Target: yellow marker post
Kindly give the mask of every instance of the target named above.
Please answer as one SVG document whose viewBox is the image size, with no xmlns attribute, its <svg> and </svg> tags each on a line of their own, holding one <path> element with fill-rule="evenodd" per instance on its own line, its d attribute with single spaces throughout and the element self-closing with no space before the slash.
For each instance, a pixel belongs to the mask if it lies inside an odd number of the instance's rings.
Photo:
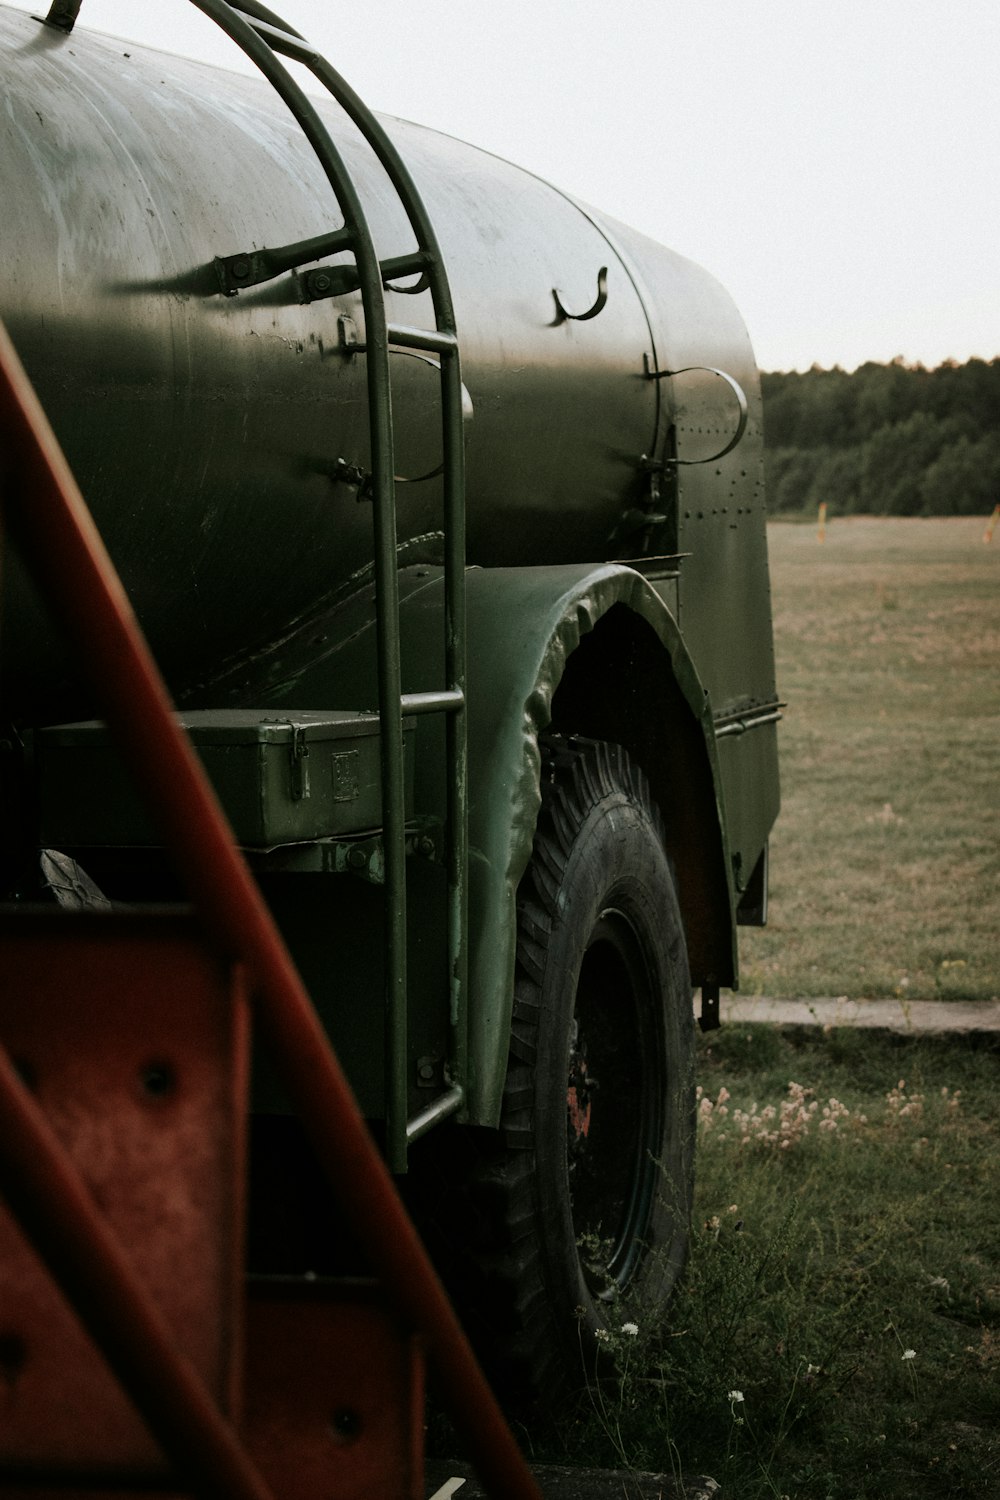
<svg viewBox="0 0 1000 1500">
<path fill-rule="evenodd" d="M 985 531 L 982 538 L 983 544 L 989 544 L 992 540 L 994 530 L 1000 518 L 1000 503 L 994 507 L 993 513 L 987 523 Z"/>
<path fill-rule="evenodd" d="M 818 512 L 818 531 L 817 538 L 820 543 L 825 542 L 827 510 L 827 502 L 820 502 Z"/>
</svg>

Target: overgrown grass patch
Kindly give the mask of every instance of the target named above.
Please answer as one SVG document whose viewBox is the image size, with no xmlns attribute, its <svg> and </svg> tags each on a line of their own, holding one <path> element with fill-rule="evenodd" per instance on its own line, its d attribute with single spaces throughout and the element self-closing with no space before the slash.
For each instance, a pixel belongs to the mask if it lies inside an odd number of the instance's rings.
<svg viewBox="0 0 1000 1500">
<path fill-rule="evenodd" d="M 997 1051 L 952 1041 L 838 1032 L 788 1035 L 762 1027 L 739 1027 L 702 1040 L 699 1174 L 692 1253 L 686 1278 L 663 1326 L 631 1328 L 627 1306 L 612 1342 L 620 1375 L 606 1386 L 594 1385 L 567 1442 L 567 1456 L 620 1467 L 712 1474 L 734 1500 L 786 1495 L 794 1500 L 912 1500 L 916 1496 L 994 1496 L 1000 1493 L 1000 1217 L 995 1209 L 1000 1111 Z"/>
<path fill-rule="evenodd" d="M 741 932 L 742 988 L 747 993 L 799 996 L 994 998 L 1000 993 L 995 944 L 1000 922 L 1000 666 L 1000 536 L 985 546 L 981 519 L 851 519 L 832 522 L 821 545 L 814 527 L 776 523 L 769 528 L 779 692 L 789 702 L 779 736 L 784 806 L 772 839 L 770 926 Z"/>
</svg>

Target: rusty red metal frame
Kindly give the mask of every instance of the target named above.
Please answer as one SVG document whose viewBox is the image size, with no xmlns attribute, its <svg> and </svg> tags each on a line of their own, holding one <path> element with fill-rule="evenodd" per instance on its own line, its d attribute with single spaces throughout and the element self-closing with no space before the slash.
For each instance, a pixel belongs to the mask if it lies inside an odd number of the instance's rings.
<svg viewBox="0 0 1000 1500">
<path fill-rule="evenodd" d="M 3 1194 L 35 1248 L 69 1299 L 177 1471 L 205 1497 L 224 1496 L 229 1500 L 271 1500 L 271 1494 L 191 1362 L 178 1349 L 174 1334 L 106 1222 L 78 1171 L 27 1088 L 20 1080 L 5 1050 L 0 1046 L 0 1130 Z"/>
<path fill-rule="evenodd" d="M 362 1119 L 342 1070 L 189 742 L 176 721 L 168 695 L 119 579 L 51 428 L 6 332 L 0 323 L 0 478 L 7 517 L 23 557 L 101 694 L 107 718 L 203 918 L 227 953 L 247 967 L 255 1020 L 333 1188 L 351 1219 L 390 1300 L 422 1337 L 443 1396 L 490 1496 L 498 1500 L 542 1500 L 538 1490 Z M 73 1237 L 82 1245 L 93 1230 L 59 1168 L 55 1152 L 40 1160 L 35 1186 L 57 1197 L 73 1223 Z M 44 1125 L 25 1090 L 8 1074 L 1 1093 L 23 1127 L 41 1144 Z M 205 1464 L 224 1447 L 223 1419 L 217 1415 L 213 1435 L 207 1417 L 198 1432 Z M 232 1487 L 217 1487 L 215 1493 L 262 1497 L 268 1493 L 250 1473 L 237 1480 L 234 1469 Z M 180 1371 L 175 1370 L 154 1403 L 165 1412 L 181 1392 Z M 167 1373 L 166 1350 L 140 1361 L 147 1372 Z M 114 1286 L 126 1286 L 122 1266 L 108 1261 L 103 1272 Z M 104 1348 L 108 1329 L 95 1331 Z"/>
</svg>

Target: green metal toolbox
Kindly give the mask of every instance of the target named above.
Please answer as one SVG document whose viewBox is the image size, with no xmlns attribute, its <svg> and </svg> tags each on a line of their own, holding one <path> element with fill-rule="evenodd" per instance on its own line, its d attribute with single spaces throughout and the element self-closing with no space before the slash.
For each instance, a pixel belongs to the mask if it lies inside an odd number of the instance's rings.
<svg viewBox="0 0 1000 1500">
<path fill-rule="evenodd" d="M 294 712 L 212 709 L 179 715 L 241 845 L 260 849 L 374 831 L 382 826 L 378 715 L 340 711 Z M 51 726 L 37 732 L 36 745 L 43 846 L 148 845 L 160 843 L 106 725 L 99 720 Z M 412 812 L 414 719 L 403 720 L 407 818 Z"/>
</svg>

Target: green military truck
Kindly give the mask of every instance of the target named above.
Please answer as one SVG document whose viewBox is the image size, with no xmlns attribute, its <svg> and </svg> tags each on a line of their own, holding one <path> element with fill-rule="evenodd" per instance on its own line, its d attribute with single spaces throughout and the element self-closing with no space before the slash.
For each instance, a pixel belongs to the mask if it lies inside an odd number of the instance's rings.
<svg viewBox="0 0 1000 1500">
<path fill-rule="evenodd" d="M 427 1235 L 481 1339 L 539 1389 L 562 1381 L 608 1321 L 665 1299 L 684 1259 L 694 1146 L 692 992 L 700 990 L 702 1024 L 716 1023 L 720 988 L 737 985 L 737 925 L 766 920 L 768 834 L 779 807 L 759 382 L 745 329 L 727 293 L 699 267 L 504 161 L 409 123 L 372 117 L 326 63 L 260 4 L 198 0 L 262 66 L 258 82 L 69 27 L 80 5 L 55 4 L 46 29 L 25 12 L 0 9 L 6 111 L 0 116 L 0 182 L 5 215 L 0 313 L 64 450 L 222 804 L 393 1171 L 410 1176 Z M 178 885 L 102 720 L 102 704 L 13 555 L 5 569 L 1 646 L 6 897 L 75 905 L 172 900 Z M 266 1269 L 305 1274 L 335 1259 L 339 1240 L 265 1052 L 255 1057 L 251 1252 Z M 312 99 L 282 69 L 279 57 L 304 58 L 335 99 Z"/>
</svg>

